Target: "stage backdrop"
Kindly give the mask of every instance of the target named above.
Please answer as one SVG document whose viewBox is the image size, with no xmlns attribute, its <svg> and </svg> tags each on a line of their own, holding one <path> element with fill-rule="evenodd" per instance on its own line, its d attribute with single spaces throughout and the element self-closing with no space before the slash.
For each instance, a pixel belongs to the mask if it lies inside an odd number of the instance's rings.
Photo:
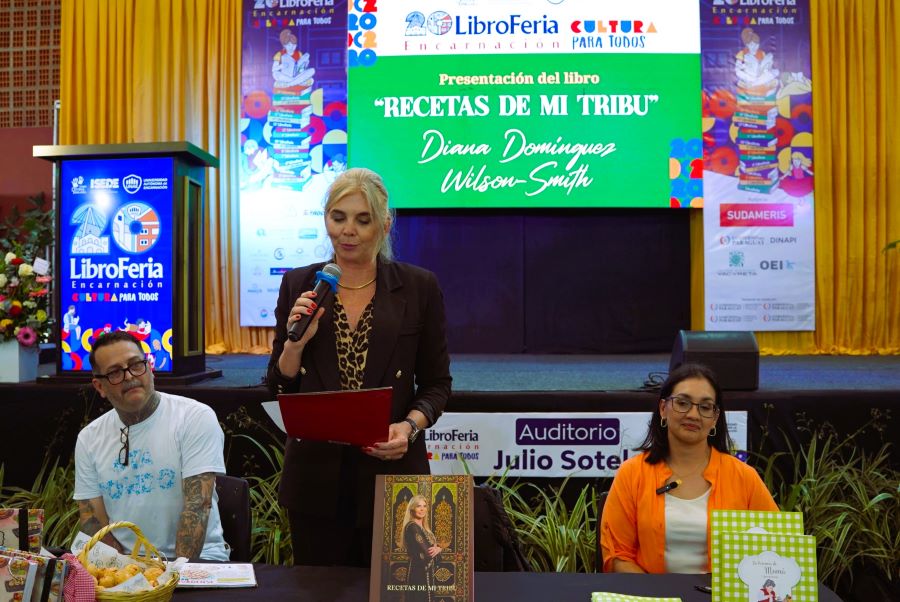
<svg viewBox="0 0 900 602">
<path fill-rule="evenodd" d="M 329 258 L 332 249 L 324 233 L 322 198 L 335 173 L 344 170 L 346 163 L 346 72 L 348 13 L 346 0 L 275 2 L 265 0 L 246 0 L 244 4 L 242 74 L 240 237 L 241 326 L 273 326 L 274 308 L 282 274 L 292 268 Z"/>
<path fill-rule="evenodd" d="M 815 330 L 815 266 L 812 131 L 809 0 L 787 0 L 771 3 L 702 0 L 701 5 L 704 107 L 704 147 L 705 329 L 710 330 Z"/>
<path fill-rule="evenodd" d="M 355 142 L 353 164 L 370 166 L 384 173 L 394 207 L 510 207 L 682 207 L 700 202 L 699 7 L 689 0 L 666 4 L 615 2 L 601 11 L 576 9 L 541 1 L 518 3 L 515 10 L 498 11 L 496 2 L 458 3 L 452 16 L 434 2 L 399 10 L 396 3 L 354 2 L 349 5 L 325 0 L 304 8 L 261 7 L 249 0 L 245 5 L 243 75 L 244 162 L 241 199 L 241 325 L 271 326 L 281 275 L 289 268 L 325 259 L 331 253 L 322 223 L 322 202 L 326 186 L 345 165 L 342 147 L 323 144 L 320 162 L 314 136 L 348 133 Z M 617 223 L 616 241 L 631 241 L 625 249 L 593 238 L 590 269 L 574 260 L 556 270 L 563 279 L 577 278 L 593 289 L 611 284 L 602 272 L 621 269 L 618 254 L 649 253 L 656 257 L 688 258 L 678 249 L 649 242 L 642 226 L 622 228 L 621 216 L 557 214 L 547 228 L 541 220 L 512 212 L 481 238 L 474 235 L 487 213 L 459 213 L 464 231 L 453 243 L 477 250 L 503 243 L 519 274 L 544 251 L 531 249 L 538 242 L 597 221 Z M 541 304 L 507 314 L 513 330 L 480 348 L 481 335 L 495 326 L 482 323 L 471 342 L 453 350 L 542 351 L 656 350 L 670 346 L 675 333 L 687 324 L 680 300 L 663 328 L 616 326 L 608 333 L 577 325 L 579 342 L 570 345 L 562 337 L 524 331 L 527 324 L 549 325 L 548 320 L 526 321 L 522 312 L 544 312 Z M 436 214 L 408 217 L 400 210 L 399 258 L 436 270 L 443 283 L 473 276 L 444 271 L 449 247 L 437 251 L 432 243 L 460 221 Z M 404 107 L 413 93 L 437 112 L 456 102 L 490 106 L 484 117 L 387 117 L 375 105 L 377 95 L 392 94 Z M 680 269 L 667 265 L 641 270 L 642 290 L 661 284 L 676 297 L 686 299 L 687 263 Z M 444 149 L 428 162 L 419 163 L 429 122 L 446 128 Z M 457 143 L 489 131 L 491 156 L 462 154 L 446 146 L 449 138 Z M 492 174 L 510 173 L 523 182 L 507 187 L 470 185 L 483 162 Z M 352 129 L 345 128 L 347 92 L 338 81 L 349 63 Z M 536 262 L 541 274 L 566 254 L 580 256 L 580 246 Z M 479 254 L 485 279 L 505 270 Z M 337 67 L 321 87 L 321 118 L 316 94 L 323 80 L 323 56 L 329 56 L 327 67 Z M 412 248 L 404 243 L 424 238 L 417 230 L 428 221 L 430 242 Z M 654 233 L 659 240 L 686 240 L 686 232 Z M 523 220 L 532 225 L 528 245 L 518 238 Z M 480 86 L 465 79 L 470 73 L 497 80 Z M 342 34 L 337 34 L 339 11 L 350 11 Z M 452 86 L 439 80 L 451 67 L 458 77 Z M 452 171 L 453 191 L 440 192 L 444 178 Z M 606 348 L 600 337 L 633 341 Z M 523 306 L 523 289 L 504 285 Z M 470 318 L 454 315 L 457 305 L 448 304 L 449 322 Z M 594 303 L 585 319 L 602 312 L 603 301 Z M 331 54 L 339 38 L 341 47 L 340 63 Z M 488 70 L 481 66 L 497 59 L 504 65 Z M 606 257 L 604 270 L 595 267 L 596 257 Z M 632 307 L 635 299 L 618 296 L 625 307 Z M 681 230 L 684 219 L 673 219 L 671 227 Z M 624 307 L 607 312 L 612 317 L 626 312 Z M 496 287 L 485 296 L 505 296 Z M 684 286 L 666 286 L 669 277 Z"/>
</svg>

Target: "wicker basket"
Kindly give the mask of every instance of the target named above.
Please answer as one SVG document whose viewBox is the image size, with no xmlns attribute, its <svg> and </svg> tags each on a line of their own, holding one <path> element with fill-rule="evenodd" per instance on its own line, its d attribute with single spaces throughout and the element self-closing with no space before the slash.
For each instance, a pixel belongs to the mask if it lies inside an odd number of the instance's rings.
<svg viewBox="0 0 900 602">
<path fill-rule="evenodd" d="M 135 524 L 125 521 L 118 521 L 110 524 L 100 529 L 86 544 L 79 554 L 78 559 L 86 569 L 97 568 L 89 563 L 88 556 L 93 546 L 114 529 L 123 528 L 130 528 L 136 536 L 136 541 L 131 554 L 132 559 L 143 564 L 145 568 L 158 567 L 165 570 L 165 564 L 156 558 L 162 557 L 157 549 L 149 542 L 141 531 Z M 168 602 L 172 597 L 174 591 L 179 581 L 179 576 L 176 571 L 167 583 L 161 584 L 152 590 L 137 593 L 123 592 L 100 591 L 96 592 L 96 599 L 100 601 L 121 602 Z M 143 549 L 143 555 L 140 554 Z"/>
</svg>

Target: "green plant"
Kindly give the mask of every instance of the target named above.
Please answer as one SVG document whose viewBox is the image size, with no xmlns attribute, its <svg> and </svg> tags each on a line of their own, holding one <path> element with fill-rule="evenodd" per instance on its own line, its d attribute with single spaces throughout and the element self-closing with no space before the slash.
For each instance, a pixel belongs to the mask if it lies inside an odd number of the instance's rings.
<svg viewBox="0 0 900 602">
<path fill-rule="evenodd" d="M 61 466 L 55 461 L 51 464 L 47 455 L 30 490 L 14 486 L 2 487 L 3 465 L 0 465 L 0 496 L 4 506 L 14 508 L 39 508 L 44 510 L 44 526 L 42 536 L 43 547 L 68 547 L 78 531 L 79 526 L 77 506 L 71 501 L 74 488 L 74 463 L 71 459 L 67 464 Z"/>
<path fill-rule="evenodd" d="M 287 510 L 278 503 L 278 489 L 280 484 L 284 458 L 283 444 L 276 438 L 266 446 L 247 434 L 234 434 L 234 438 L 242 438 L 250 442 L 269 463 L 274 472 L 268 477 L 251 476 L 246 477 L 250 485 L 250 496 L 252 523 L 251 538 L 252 562 L 279 565 L 293 565 L 293 555 Z"/>
<path fill-rule="evenodd" d="M 768 458 L 763 471 L 763 479 L 778 501 L 782 510 L 803 512 L 807 532 L 817 538 L 818 579 L 835 589 L 852 587 L 855 570 L 865 567 L 872 567 L 889 581 L 900 576 L 900 472 L 890 466 L 890 445 L 886 444 L 873 454 L 858 447 L 857 437 L 866 430 L 865 426 L 848 437 L 839 437 L 824 427 L 814 432 L 807 448 L 796 449 L 788 442 L 788 451 L 774 454 Z M 790 473 L 785 479 L 778 467 L 783 458 L 792 459 Z"/>
<path fill-rule="evenodd" d="M 18 207 L 14 205 L 0 223 L 0 248 L 9 249 L 16 245 L 20 245 L 27 257 L 41 256 L 52 243 L 54 238 L 54 212 L 47 208 L 48 203 L 43 192 L 29 198 L 29 207 L 24 211 L 20 211 Z"/>
<path fill-rule="evenodd" d="M 585 485 L 572 505 L 568 507 L 563 493 L 569 481 L 568 476 L 558 488 L 552 486 L 545 489 L 531 482 L 510 482 L 506 474 L 496 479 L 489 479 L 488 484 L 498 489 L 502 495 L 504 506 L 523 544 L 526 556 L 534 569 L 543 572 L 593 572 L 596 549 L 597 522 L 599 518 L 592 484 Z"/>
</svg>

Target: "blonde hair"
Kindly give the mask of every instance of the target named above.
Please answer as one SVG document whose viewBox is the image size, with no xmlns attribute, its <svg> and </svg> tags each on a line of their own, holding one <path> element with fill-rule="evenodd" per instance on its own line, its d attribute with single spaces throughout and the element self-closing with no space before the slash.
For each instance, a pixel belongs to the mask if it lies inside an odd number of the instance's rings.
<svg viewBox="0 0 900 602">
<path fill-rule="evenodd" d="M 811 159 L 810 159 L 803 153 L 798 151 L 794 151 L 791 155 L 791 160 L 799 159 L 802 166 L 806 167 L 810 167 L 812 163 Z"/>
<path fill-rule="evenodd" d="M 407 506 L 401 530 L 401 549 L 406 551 L 405 536 L 406 527 L 413 521 L 412 514 L 419 502 L 425 502 L 427 508 L 428 504 L 428 499 L 423 495 L 419 494 L 412 497 L 408 503 Z M 427 513 L 422 525 L 424 531 L 433 538 L 434 536 L 428 525 L 428 517 Z"/>
<path fill-rule="evenodd" d="M 352 194 L 359 193 L 365 198 L 373 221 L 379 232 L 385 232 L 378 246 L 378 256 L 385 260 L 393 259 L 393 254 L 390 234 L 394 216 L 388 204 L 388 194 L 382 178 L 375 172 L 366 168 L 352 168 L 343 172 L 336 178 L 328 189 L 324 209 L 326 216 L 335 203 Z"/>
</svg>

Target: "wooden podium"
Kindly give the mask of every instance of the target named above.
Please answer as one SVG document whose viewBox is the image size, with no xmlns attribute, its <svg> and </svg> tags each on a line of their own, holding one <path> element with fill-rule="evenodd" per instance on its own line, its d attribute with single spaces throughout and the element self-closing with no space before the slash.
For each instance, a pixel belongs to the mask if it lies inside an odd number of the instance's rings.
<svg viewBox="0 0 900 602">
<path fill-rule="evenodd" d="M 125 329 L 140 340 L 158 381 L 169 384 L 185 384 L 222 375 L 220 370 L 206 370 L 204 328 L 204 242 L 205 168 L 218 166 L 218 159 L 187 141 L 131 144 L 34 146 L 32 155 L 56 162 L 57 208 L 54 274 L 55 316 L 59 329 L 57 342 L 57 375 L 40 380 L 83 382 L 91 377 L 88 357 L 93 341 L 106 332 Z"/>
</svg>

